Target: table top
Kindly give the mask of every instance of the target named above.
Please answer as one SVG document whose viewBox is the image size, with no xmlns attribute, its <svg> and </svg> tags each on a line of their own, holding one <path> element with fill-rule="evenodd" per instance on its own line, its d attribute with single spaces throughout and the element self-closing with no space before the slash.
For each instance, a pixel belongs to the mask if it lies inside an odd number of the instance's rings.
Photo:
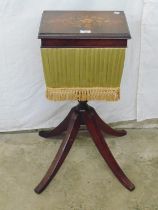
<svg viewBox="0 0 158 210">
<path fill-rule="evenodd" d="M 86 38 L 91 39 L 99 39 L 97 38 L 104 39 L 129 39 L 131 38 L 127 22 L 125 15 L 123 11 L 43 11 L 42 17 L 39 31 L 38 38 L 43 39 L 84 39 Z"/>
</svg>

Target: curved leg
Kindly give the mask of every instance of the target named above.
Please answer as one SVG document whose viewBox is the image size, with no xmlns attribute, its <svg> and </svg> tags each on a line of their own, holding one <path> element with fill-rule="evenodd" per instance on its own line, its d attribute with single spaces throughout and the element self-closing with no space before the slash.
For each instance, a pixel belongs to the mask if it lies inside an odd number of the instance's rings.
<svg viewBox="0 0 158 210">
<path fill-rule="evenodd" d="M 73 108 L 72 110 L 71 108 L 71 110 L 63 121 L 56 127 L 52 130 L 46 131 L 41 131 L 39 132 L 39 136 L 46 138 L 47 138 L 59 135 L 64 131 L 66 131 L 66 130 L 68 126 L 68 122 L 72 113 Z"/>
<path fill-rule="evenodd" d="M 122 136 L 123 136 L 127 134 L 128 133 L 124 130 L 116 130 L 111 127 L 102 120 L 94 109 L 92 107 L 92 111 L 100 128 L 101 130 L 108 134 L 110 134 L 114 136 L 119 136 L 117 137 Z"/>
<path fill-rule="evenodd" d="M 129 180 L 120 167 L 113 156 L 108 146 L 105 141 L 103 136 L 99 129 L 98 125 L 97 127 L 97 123 L 95 120 L 93 116 L 89 116 L 88 114 L 84 112 L 83 115 L 86 125 L 91 135 L 94 142 L 100 153 L 111 169 L 114 174 L 121 183 L 124 186 L 129 190 L 131 191 L 135 189 L 135 187 L 133 183 Z"/>
<path fill-rule="evenodd" d="M 59 169 L 64 161 L 69 152 L 77 134 L 80 126 L 79 116 L 78 113 L 74 112 L 73 112 L 70 118 L 70 121 L 68 125 L 67 133 L 56 155 L 53 161 L 46 174 L 42 180 L 39 184 L 35 189 L 35 192 L 39 194 L 40 193 L 44 190 L 56 174 Z"/>
</svg>

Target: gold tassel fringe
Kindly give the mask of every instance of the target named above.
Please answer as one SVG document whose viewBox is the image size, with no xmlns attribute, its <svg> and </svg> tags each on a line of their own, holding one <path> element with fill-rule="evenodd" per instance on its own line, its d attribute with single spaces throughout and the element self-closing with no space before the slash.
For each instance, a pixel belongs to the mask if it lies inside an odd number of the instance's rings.
<svg viewBox="0 0 158 210">
<path fill-rule="evenodd" d="M 120 99 L 120 88 L 118 87 L 114 88 L 110 87 L 94 87 L 90 88 L 84 87 L 86 88 L 81 87 L 67 88 L 53 88 L 47 87 L 46 92 L 46 97 L 50 100 L 58 101 L 67 100 L 77 100 L 81 101 L 96 100 L 97 100 L 116 101 Z"/>
</svg>

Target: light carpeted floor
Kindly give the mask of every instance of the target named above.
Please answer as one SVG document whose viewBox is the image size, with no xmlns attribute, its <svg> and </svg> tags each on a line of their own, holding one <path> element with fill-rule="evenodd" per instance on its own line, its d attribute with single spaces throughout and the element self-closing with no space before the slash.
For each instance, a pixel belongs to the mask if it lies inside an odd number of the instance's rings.
<svg viewBox="0 0 158 210">
<path fill-rule="evenodd" d="M 36 185 L 45 173 L 53 158 L 61 142 L 62 136 L 58 139 L 54 140 L 45 140 L 38 136 L 38 133 L 0 134 L 0 210 L 158 210 L 158 129 L 128 129 L 128 136 L 117 138 L 107 136 L 107 141 L 114 155 L 122 168 L 129 177 L 136 185 L 135 191 L 130 192 L 121 185 L 113 175 L 99 154 L 89 136 L 87 132 L 80 132 L 77 140 L 73 146 L 66 160 L 58 173 L 54 179 L 43 193 L 39 195 L 35 194 L 33 190 Z"/>
</svg>

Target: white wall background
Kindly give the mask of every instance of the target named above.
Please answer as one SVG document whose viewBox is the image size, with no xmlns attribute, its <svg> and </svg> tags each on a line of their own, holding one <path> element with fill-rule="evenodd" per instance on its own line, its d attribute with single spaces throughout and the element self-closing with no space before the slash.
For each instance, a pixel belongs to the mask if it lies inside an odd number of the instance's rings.
<svg viewBox="0 0 158 210">
<path fill-rule="evenodd" d="M 128 43 L 128 47 L 126 55 L 126 59 L 121 87 L 121 100 L 118 102 L 90 102 L 97 110 L 104 120 L 108 122 L 112 122 L 136 119 L 141 120 L 158 117 L 158 63 L 158 45 L 157 41 L 158 35 L 158 0 L 132 0 L 80 0 L 46 0 L 42 1 L 36 0 L 29 0 L 25 1 L 17 0 L 0 0 L 0 131 L 6 131 L 30 129 L 39 128 L 54 127 L 60 122 L 70 109 L 77 102 L 71 102 L 67 101 L 61 102 L 54 102 L 48 101 L 45 97 L 45 87 L 40 52 L 40 41 L 37 37 L 41 16 L 43 10 L 123 10 L 125 11 L 132 37 Z"/>
</svg>

